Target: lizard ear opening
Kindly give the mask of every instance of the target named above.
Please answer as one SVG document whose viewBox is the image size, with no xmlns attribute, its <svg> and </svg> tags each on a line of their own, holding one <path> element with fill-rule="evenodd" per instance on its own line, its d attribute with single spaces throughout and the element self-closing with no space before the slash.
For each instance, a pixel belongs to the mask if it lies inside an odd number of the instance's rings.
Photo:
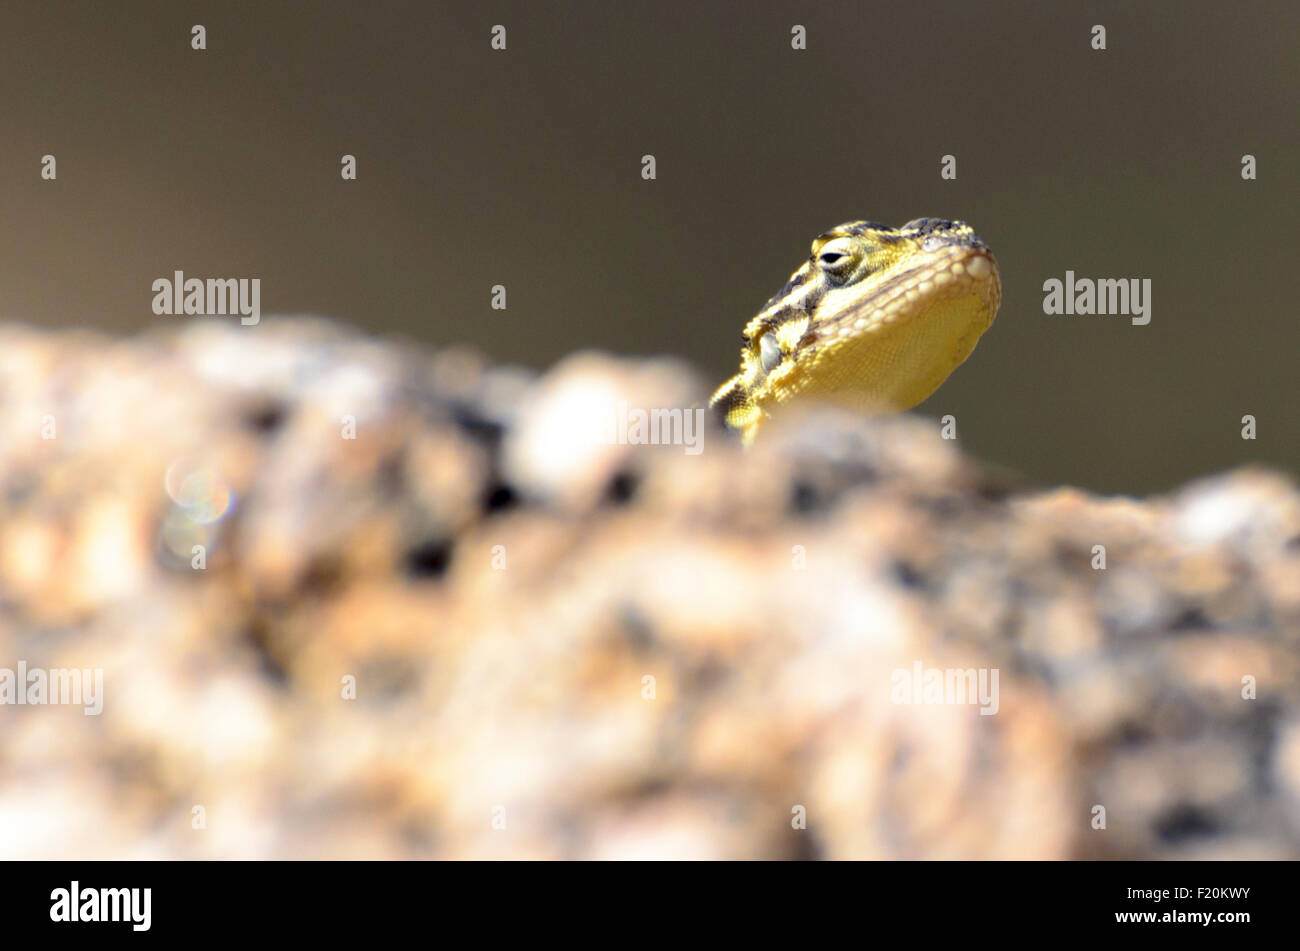
<svg viewBox="0 0 1300 951">
<path fill-rule="evenodd" d="M 760 361 L 764 373 L 771 373 L 781 362 L 783 358 L 782 348 L 774 333 L 770 332 L 763 335 L 760 339 Z"/>
</svg>

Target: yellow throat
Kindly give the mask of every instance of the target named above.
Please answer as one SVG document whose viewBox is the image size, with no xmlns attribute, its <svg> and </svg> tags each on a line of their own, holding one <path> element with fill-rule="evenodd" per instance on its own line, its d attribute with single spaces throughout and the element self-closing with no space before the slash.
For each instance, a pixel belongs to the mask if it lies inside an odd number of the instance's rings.
<svg viewBox="0 0 1300 951">
<path fill-rule="evenodd" d="M 810 257 L 744 329 L 740 372 L 717 389 L 710 402 L 750 444 L 761 426 L 778 407 L 809 398 L 827 400 L 873 414 L 911 408 L 925 399 L 969 356 L 982 333 L 992 324 L 1000 302 L 1000 283 L 995 258 L 968 224 L 924 217 L 896 229 L 863 220 L 843 224 L 813 239 Z"/>
</svg>

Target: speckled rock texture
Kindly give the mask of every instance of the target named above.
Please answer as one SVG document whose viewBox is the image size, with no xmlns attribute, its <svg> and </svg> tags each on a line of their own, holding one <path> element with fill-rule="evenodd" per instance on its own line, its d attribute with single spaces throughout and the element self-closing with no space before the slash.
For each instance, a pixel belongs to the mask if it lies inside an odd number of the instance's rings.
<svg viewBox="0 0 1300 951">
<path fill-rule="evenodd" d="M 271 317 L 256 327 L 201 320 L 125 340 L 0 326 L 0 668 L 103 669 L 103 713 L 89 717 L 76 705 L 0 705 L 0 856 L 8 858 L 1300 858 L 1300 494 L 1290 476 L 1247 468 L 1194 482 L 1166 497 L 1139 500 L 1017 488 L 964 455 L 929 418 L 810 415 L 776 425 L 747 453 L 710 419 L 694 447 L 635 445 L 591 438 L 592 407 L 700 407 L 707 383 L 679 362 L 576 354 L 539 377 L 466 352 L 365 338 L 337 324 Z M 912 671 L 997 671 L 996 710 L 945 694 L 928 703 L 901 703 Z"/>
</svg>

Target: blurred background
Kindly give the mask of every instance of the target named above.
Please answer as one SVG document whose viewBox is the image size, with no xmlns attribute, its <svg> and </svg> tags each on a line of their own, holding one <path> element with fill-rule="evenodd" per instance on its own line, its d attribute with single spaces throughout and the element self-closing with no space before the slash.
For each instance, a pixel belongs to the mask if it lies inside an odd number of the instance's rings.
<svg viewBox="0 0 1300 951">
<path fill-rule="evenodd" d="M 1292 220 L 1296 176 L 1296 8 L 1098 5 L 1045 12 L 1028 5 L 931 4 L 912 12 L 833 3 L 663 9 L 625 4 L 362 5 L 133 3 L 0 6 L 0 694 L 10 670 L 103 671 L 102 716 L 68 703 L 0 703 L 0 858 L 1294 858 L 1300 854 L 1300 496 L 1293 477 L 1243 463 L 1299 469 Z M 617 394 L 633 406 L 686 406 L 735 370 L 741 326 L 804 258 L 812 235 L 850 218 L 900 223 L 922 215 L 969 220 L 999 256 L 1005 300 L 994 329 L 921 413 L 956 414 L 965 449 L 1039 483 L 1165 497 L 1137 502 L 1070 490 L 1009 494 L 923 416 L 787 418 L 743 457 L 737 440 L 712 439 L 707 452 L 575 439 L 577 413 Z M 261 279 L 261 324 L 154 316 L 151 283 L 173 275 Z M 1152 322 L 1044 316 L 1042 284 L 1066 274 L 1152 281 Z M 960 702 L 898 703 L 892 677 L 915 669 L 1001 671 L 997 717 Z M 1082 820 L 1097 803 L 1112 811 L 1104 831 Z M 1259 181 L 1240 180 L 1242 154 L 1258 157 Z M 340 180 L 342 155 L 357 156 L 359 181 Z M 1258 417 L 1259 439 L 1240 439 L 1242 415 Z M 790 49 L 791 25 L 807 27 L 808 50 Z M 492 25 L 507 26 L 507 50 L 489 48 Z M 490 309 L 494 284 L 508 287 L 508 310 Z M 957 181 L 939 178 L 944 154 L 957 156 Z M 57 157 L 57 181 L 40 179 L 43 155 Z M 658 180 L 641 179 L 642 155 L 656 156 Z M 206 27 L 206 51 L 190 49 L 192 25 Z"/>
<path fill-rule="evenodd" d="M 168 275 L 261 277 L 263 314 L 309 312 L 436 345 L 468 342 L 496 360 L 541 368 L 578 349 L 683 356 L 718 383 L 736 368 L 740 327 L 800 262 L 813 235 L 844 220 L 864 217 L 896 225 L 923 215 L 969 220 L 997 253 L 1005 295 L 999 318 L 968 363 L 920 409 L 957 415 L 965 446 L 1042 484 L 1070 483 L 1105 492 L 1148 493 L 1249 460 L 1298 469 L 1300 429 L 1293 374 L 1300 335 L 1294 289 L 1298 7 L 1285 3 L 1080 4 L 1067 11 L 1034 3 L 890 5 L 847 3 L 644 4 L 564 3 L 429 4 L 169 3 L 4 3 L 0 31 L 0 208 L 0 318 L 47 327 L 87 326 L 128 334 L 157 327 L 150 283 Z M 1144 328 L 1119 318 L 1052 318 L 1042 314 L 1042 282 L 1072 269 L 1080 276 L 1151 278 L 1154 319 Z M 357 155 L 359 180 L 340 181 L 340 156 Z M 57 157 L 58 181 L 40 180 L 41 155 Z M 1240 180 L 1244 153 L 1258 157 L 1258 181 Z M 491 286 L 507 285 L 508 310 L 489 308 Z M 940 180 L 940 157 L 956 155 L 958 179 Z M 507 51 L 489 48 L 492 25 L 507 26 Z M 207 51 L 190 49 L 191 25 L 207 27 Z M 1240 418 L 1258 417 L 1258 440 L 1240 439 Z M 794 23 L 807 26 L 807 51 L 789 48 Z M 1091 25 L 1106 25 L 1107 50 L 1090 49 Z M 658 180 L 641 180 L 641 155 L 656 156 Z"/>
</svg>

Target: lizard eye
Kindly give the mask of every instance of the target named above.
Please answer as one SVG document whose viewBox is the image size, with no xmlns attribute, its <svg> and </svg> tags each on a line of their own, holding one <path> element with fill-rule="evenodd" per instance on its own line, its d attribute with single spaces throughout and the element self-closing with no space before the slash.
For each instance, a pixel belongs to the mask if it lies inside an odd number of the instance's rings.
<svg viewBox="0 0 1300 951">
<path fill-rule="evenodd" d="M 832 241 L 821 248 L 817 254 L 816 259 L 818 266 L 825 272 L 833 278 L 841 278 L 848 272 L 855 259 L 852 247 L 844 241 Z"/>
<path fill-rule="evenodd" d="M 781 347 L 772 333 L 767 333 L 760 340 L 760 358 L 762 367 L 765 373 L 769 373 L 779 365 L 782 359 Z"/>
</svg>

